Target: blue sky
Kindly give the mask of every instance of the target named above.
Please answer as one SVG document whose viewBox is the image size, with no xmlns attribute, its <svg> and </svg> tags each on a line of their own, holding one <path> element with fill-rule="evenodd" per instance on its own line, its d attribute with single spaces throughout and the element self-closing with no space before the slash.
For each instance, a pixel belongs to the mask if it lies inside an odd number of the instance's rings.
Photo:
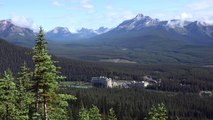
<svg viewBox="0 0 213 120">
<path fill-rule="evenodd" d="M 89 28 L 96 29 L 101 26 L 110 27 L 115 27 L 124 20 L 133 18 L 139 13 L 149 16 L 153 18 L 158 18 L 161 20 L 177 19 L 188 20 L 196 20 L 205 21 L 212 24 L 213 22 L 213 0 L 0 0 L 0 20 L 5 19 L 11 19 L 16 24 L 20 26 L 35 29 L 42 24 L 45 30 L 50 30 L 57 26 L 68 27 L 72 32 L 83 27 Z"/>
</svg>

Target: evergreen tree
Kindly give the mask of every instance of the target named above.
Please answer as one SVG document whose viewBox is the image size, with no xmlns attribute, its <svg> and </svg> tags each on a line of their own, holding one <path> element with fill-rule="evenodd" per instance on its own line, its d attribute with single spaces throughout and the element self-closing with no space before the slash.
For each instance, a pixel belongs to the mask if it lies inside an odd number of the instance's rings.
<svg viewBox="0 0 213 120">
<path fill-rule="evenodd" d="M 117 120 L 117 118 L 115 114 L 115 112 L 113 108 L 112 107 L 109 111 L 108 120 Z"/>
<path fill-rule="evenodd" d="M 87 109 L 83 108 L 81 108 L 79 112 L 78 119 L 79 120 L 90 120 L 89 111 Z"/>
<path fill-rule="evenodd" d="M 47 42 L 45 42 L 44 35 L 42 27 L 40 27 L 40 30 L 37 36 L 35 46 L 33 49 L 33 57 L 32 57 L 35 67 L 33 73 L 34 86 L 33 86 L 35 94 L 35 106 L 36 110 L 35 119 L 39 119 L 48 120 L 49 118 L 53 119 L 57 119 L 57 116 L 65 119 L 67 111 L 64 108 L 68 106 L 68 103 L 65 101 L 69 99 L 74 99 L 76 98 L 70 95 L 61 94 L 57 94 L 58 86 L 59 88 L 58 81 L 59 80 L 65 78 L 63 77 L 58 75 L 59 73 L 58 69 L 59 68 L 54 65 L 55 61 L 52 60 L 51 55 L 49 55 L 46 46 Z"/>
<path fill-rule="evenodd" d="M 98 108 L 98 107 L 93 105 L 93 106 L 94 107 L 90 108 L 89 113 L 89 119 L 92 120 L 101 120 L 102 118 L 102 117 Z"/>
<path fill-rule="evenodd" d="M 58 119 L 67 120 L 68 118 L 68 108 L 69 104 L 68 104 L 67 100 L 75 100 L 76 98 L 74 96 L 65 94 L 56 94 L 56 95 L 51 97 L 53 97 L 53 100 L 50 102 L 49 109 L 51 112 L 49 114 L 49 119 L 52 120 L 60 120 Z"/>
<path fill-rule="evenodd" d="M 158 104 L 157 107 L 153 106 L 150 110 L 148 114 L 148 118 L 145 118 L 145 120 L 167 120 L 168 119 L 167 112 L 167 111 L 164 104 L 162 103 L 160 104 Z"/>
<path fill-rule="evenodd" d="M 17 112 L 15 104 L 16 102 L 15 98 L 16 94 L 16 87 L 14 82 L 14 78 L 11 71 L 10 70 L 6 70 L 8 71 L 5 71 L 3 76 L 2 77 L 1 79 L 0 77 L 0 102 L 1 100 L 0 105 L 0 119 L 3 120 L 21 120 L 17 118 Z"/>
<path fill-rule="evenodd" d="M 24 120 L 28 120 L 29 118 L 29 109 L 30 109 L 29 107 L 30 105 L 33 101 L 33 95 L 31 91 L 30 92 L 31 86 L 31 80 L 30 82 L 31 76 L 29 70 L 26 66 L 26 63 L 23 63 L 25 64 L 21 67 L 21 71 L 18 73 L 17 84 L 16 82 L 17 96 L 17 103 L 18 115 L 19 119 Z"/>
<path fill-rule="evenodd" d="M 46 46 L 47 43 L 45 42 L 43 30 L 40 26 L 40 30 L 37 36 L 35 46 L 33 49 L 33 57 L 32 57 L 35 67 L 33 76 L 35 81 L 34 90 L 35 88 L 36 104 L 36 116 L 38 120 L 39 116 L 42 116 L 42 119 L 47 120 L 48 120 L 48 102 L 50 102 L 51 101 L 53 96 L 56 96 L 56 91 L 58 88 L 58 84 L 57 80 L 61 77 L 57 75 L 58 71 L 57 72 L 57 68 L 54 64 L 54 61 L 51 60 L 51 56 L 48 53 Z M 41 105 L 38 104 L 41 103 Z M 41 108 L 42 106 L 43 108 L 43 109 Z M 38 114 L 41 113 L 40 115 Z"/>
<path fill-rule="evenodd" d="M 88 110 L 83 107 L 80 109 L 78 117 L 78 120 L 102 120 L 102 117 L 98 108 L 96 108 L 98 107 L 93 105 L 91 106 L 93 107 Z"/>
</svg>

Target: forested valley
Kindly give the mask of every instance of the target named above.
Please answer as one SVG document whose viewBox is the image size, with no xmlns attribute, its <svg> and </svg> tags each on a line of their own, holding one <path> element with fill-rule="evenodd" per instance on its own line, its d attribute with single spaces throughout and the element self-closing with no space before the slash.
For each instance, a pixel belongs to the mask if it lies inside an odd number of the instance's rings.
<svg viewBox="0 0 213 120">
<path fill-rule="evenodd" d="M 213 120 L 213 96 L 203 96 L 199 95 L 199 92 L 204 91 L 213 91 L 213 68 L 204 66 L 194 65 L 167 65 L 165 64 L 147 65 L 127 64 L 101 63 L 88 62 L 63 58 L 53 57 L 49 54 L 45 45 L 46 43 L 43 37 L 43 33 L 42 28 L 38 36 L 35 46 L 32 50 L 12 45 L 0 39 L 0 75 L 0 112 L 2 120 L 41 120 L 74 120 L 98 120 L 102 119 L 113 120 L 141 120 L 145 119 L 150 120 L 179 120 Z M 151 75 L 161 79 L 162 80 L 161 84 L 150 86 L 146 89 L 138 88 L 125 89 L 119 88 L 110 89 L 98 88 L 81 89 L 66 87 L 60 87 L 60 82 L 69 81 L 80 81 L 89 82 L 92 76 L 105 76 L 120 80 L 134 80 L 138 81 L 142 80 L 144 75 Z"/>
</svg>

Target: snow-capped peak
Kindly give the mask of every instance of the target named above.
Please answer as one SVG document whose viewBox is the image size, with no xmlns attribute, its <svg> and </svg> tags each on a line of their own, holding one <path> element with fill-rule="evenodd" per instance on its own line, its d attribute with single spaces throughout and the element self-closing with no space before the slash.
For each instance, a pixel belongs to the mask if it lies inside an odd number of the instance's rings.
<svg viewBox="0 0 213 120">
<path fill-rule="evenodd" d="M 197 25 L 206 26 L 211 26 L 211 24 L 206 23 L 208 22 L 202 21 L 196 21 L 197 23 Z"/>
<path fill-rule="evenodd" d="M 159 22 L 159 20 L 157 19 L 152 19 L 152 18 L 148 16 L 144 16 L 143 14 L 138 14 L 135 18 L 128 20 L 127 20 L 120 24 L 117 28 L 119 28 L 116 30 L 129 30 L 127 31 L 132 30 L 139 30 L 144 28 L 145 27 L 153 26 L 158 24 Z"/>
<path fill-rule="evenodd" d="M 54 28 L 51 32 L 55 33 L 53 34 L 62 33 L 66 33 L 64 34 L 69 33 L 70 33 L 69 29 L 66 27 L 58 27 Z"/>
<path fill-rule="evenodd" d="M 142 14 L 138 14 L 135 18 L 136 20 L 140 20 L 144 18 L 144 15 Z"/>
<path fill-rule="evenodd" d="M 111 29 L 105 27 L 101 27 L 98 29 L 94 31 L 98 34 L 102 34 L 107 32 Z"/>
<path fill-rule="evenodd" d="M 92 29 L 82 28 L 81 29 L 76 31 L 79 33 L 95 33 L 95 30 Z"/>
<path fill-rule="evenodd" d="M 10 20 L 1 20 L 0 23 L 1 29 L 0 27 L 1 30 L 5 30 L 8 26 L 12 25 L 12 24 Z"/>
<path fill-rule="evenodd" d="M 183 28 L 183 27 L 188 25 L 190 22 L 188 21 L 186 21 L 175 19 L 171 20 L 170 19 L 167 23 L 167 26 L 171 28 Z"/>
</svg>

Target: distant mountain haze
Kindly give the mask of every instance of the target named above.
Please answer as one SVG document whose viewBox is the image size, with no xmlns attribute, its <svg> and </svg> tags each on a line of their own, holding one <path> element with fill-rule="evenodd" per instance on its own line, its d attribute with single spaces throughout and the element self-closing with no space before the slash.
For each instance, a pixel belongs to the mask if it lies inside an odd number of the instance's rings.
<svg viewBox="0 0 213 120">
<path fill-rule="evenodd" d="M 123 61 L 128 61 L 136 63 L 167 63 L 202 64 L 206 64 L 213 63 L 212 57 L 213 55 L 211 51 L 213 51 L 213 25 L 208 24 L 204 22 L 196 21 L 186 21 L 175 19 L 164 21 L 158 19 L 154 19 L 148 16 L 144 16 L 143 14 L 139 14 L 133 18 L 129 20 L 124 21 L 116 27 L 111 29 L 102 27 L 96 30 L 85 28 L 78 29 L 76 33 L 71 33 L 67 27 L 57 27 L 50 31 L 46 32 L 46 38 L 49 44 L 48 45 L 51 52 L 56 55 L 64 57 L 82 59 L 80 60 L 105 61 L 112 61 L 116 59 Z M 12 43 L 19 45 L 30 47 L 34 44 L 35 37 L 36 33 L 31 30 L 27 28 L 18 27 L 10 22 L 10 20 L 2 20 L 0 23 L 0 38 L 3 38 Z"/>
<path fill-rule="evenodd" d="M 128 20 L 125 21 L 120 24 L 116 27 L 112 29 L 101 27 L 100 28 L 96 30 L 85 28 L 83 28 L 79 30 L 75 33 L 70 32 L 68 28 L 66 27 L 57 27 L 52 30 L 48 31 L 46 34 L 46 38 L 51 41 L 58 41 L 56 42 L 65 41 L 69 41 L 81 39 L 86 39 L 95 37 L 100 36 L 103 34 L 117 33 L 128 32 L 139 32 L 141 33 L 136 36 L 143 35 L 154 35 L 158 33 L 162 32 L 172 38 L 173 36 L 176 40 L 178 38 L 182 38 L 183 36 L 187 39 L 196 39 L 193 41 L 199 41 L 200 38 L 200 42 L 206 42 L 210 40 L 212 41 L 213 35 L 213 25 L 209 25 L 203 22 L 195 21 L 192 22 L 188 21 L 184 21 L 176 19 L 167 21 L 161 21 L 158 19 L 152 19 L 152 18 L 148 16 L 144 16 L 143 14 L 138 14 L 135 18 Z M 21 45 L 29 45 L 33 43 L 32 39 L 34 39 L 36 33 L 35 33 L 31 30 L 27 28 L 23 28 L 15 25 L 9 20 L 1 20 L 0 23 L 0 37 L 8 40 L 13 43 Z M 201 39 L 205 39 L 206 40 L 201 40 Z M 110 37 L 114 37 L 112 36 L 110 35 Z"/>
</svg>

